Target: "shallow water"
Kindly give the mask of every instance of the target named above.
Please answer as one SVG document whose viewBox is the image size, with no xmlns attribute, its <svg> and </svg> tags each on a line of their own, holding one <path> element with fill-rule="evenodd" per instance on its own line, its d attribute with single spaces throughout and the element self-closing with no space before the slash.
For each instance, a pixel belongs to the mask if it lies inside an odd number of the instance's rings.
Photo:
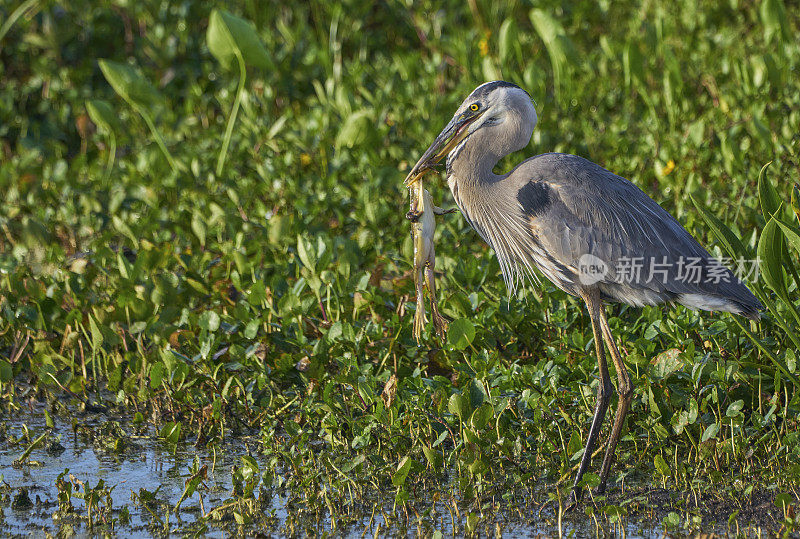
<svg viewBox="0 0 800 539">
<path fill-rule="evenodd" d="M 154 428 L 134 427 L 128 419 L 120 421 L 122 428 L 131 435 L 131 445 L 120 454 L 106 453 L 85 434 L 73 432 L 72 417 L 54 418 L 53 437 L 58 437 L 63 450 L 51 453 L 44 443 L 31 452 L 28 463 L 18 468 L 12 465 L 29 444 L 28 440 L 14 445 L 7 440 L 21 438 L 26 424 L 33 440 L 47 429 L 41 410 L 33 410 L 22 415 L 0 418 L 6 424 L 6 436 L 0 442 L 1 509 L 0 534 L 38 535 L 44 532 L 89 536 L 109 532 L 131 537 L 170 533 L 192 533 L 202 530 L 201 515 L 232 500 L 232 467 L 240 463 L 241 455 L 251 455 L 262 465 L 256 439 L 237 438 L 226 441 L 224 449 L 210 450 L 184 442 L 172 447 L 159 440 Z M 593 536 L 599 532 L 634 537 L 661 537 L 665 534 L 659 518 L 630 519 L 615 527 L 599 516 L 597 521 L 580 512 L 564 516 L 559 524 L 556 504 L 521 511 L 516 507 L 500 507 L 492 517 L 481 521 L 478 530 L 483 534 L 522 537 L 559 536 L 559 526 L 564 536 Z M 373 511 L 360 514 L 355 510 L 349 524 L 334 531 L 350 536 L 379 533 L 429 535 L 438 530 L 445 536 L 463 535 L 469 511 L 453 512 L 445 502 L 439 502 L 428 516 L 399 519 L 393 511 L 393 496 L 385 500 L 368 500 L 362 506 L 373 506 Z M 58 508 L 56 478 L 66 469 L 76 478 L 94 487 L 101 478 L 110 487 L 113 506 L 111 518 L 119 518 L 122 507 L 127 507 L 131 517 L 127 523 L 106 524 L 90 530 L 86 520 L 52 518 Z M 263 510 L 270 516 L 268 527 L 262 523 L 241 527 L 238 531 L 285 535 L 331 531 L 331 520 L 325 511 L 313 518 L 296 503 L 290 504 L 287 498 L 274 494 Z M 203 488 L 184 501 L 178 512 L 172 510 L 182 493 L 195 457 L 209 469 Z M 223 537 L 238 529 L 231 519 L 226 522 L 207 521 L 203 536 Z M 107 419 L 101 414 L 76 414 L 74 420 L 90 429 L 100 430 Z M 11 501 L 24 487 L 34 505 L 29 509 L 12 509 Z M 158 492 L 151 510 L 134 501 L 141 489 Z M 425 493 L 416 493 L 424 498 L 414 500 L 416 509 L 432 507 Z M 86 515 L 85 503 L 73 495 L 72 500 L 76 513 Z M 394 514 L 388 526 L 380 512 L 381 507 L 387 515 Z M 198 492 L 202 494 L 202 508 Z"/>
<path fill-rule="evenodd" d="M 130 446 L 119 454 L 104 451 L 96 446 L 87 435 L 73 433 L 72 418 L 54 418 L 52 434 L 65 449 L 55 452 L 49 451 L 44 442 L 32 451 L 26 465 L 14 466 L 14 462 L 29 444 L 25 441 L 15 446 L 5 443 L 0 444 L 0 483 L 14 496 L 24 487 L 35 505 L 29 510 L 12 509 L 10 503 L 3 504 L 4 519 L 0 519 L 0 530 L 6 533 L 29 533 L 34 530 L 57 531 L 62 525 L 51 517 L 57 508 L 57 478 L 66 468 L 71 475 L 93 487 L 102 479 L 109 486 L 114 510 L 126 506 L 130 511 L 130 521 L 124 527 L 127 535 L 136 530 L 145 532 L 154 520 L 149 510 L 132 501 L 142 488 L 151 492 L 158 490 L 155 498 L 173 508 L 183 492 L 185 480 L 191 476 L 190 469 L 196 457 L 209 468 L 202 495 L 206 510 L 219 505 L 230 496 L 232 489 L 231 469 L 241 456 L 248 454 L 248 439 L 238 439 L 226 444 L 225 450 L 210 450 L 183 443 L 171 447 L 158 439 L 154 428 L 130 437 Z M 23 423 L 31 432 L 31 439 L 35 439 L 46 427 L 43 414 L 34 412 L 20 417 L 5 418 L 8 437 L 19 438 L 23 433 Z M 179 530 L 196 521 L 199 511 L 199 495 L 195 494 L 183 502 L 180 512 L 170 514 L 170 529 Z M 107 420 L 102 416 L 88 414 L 76 417 L 79 424 L 96 429 Z M 273 509 L 279 519 L 285 519 L 280 498 L 275 498 Z M 77 513 L 86 512 L 85 503 L 73 495 L 72 502 Z M 129 421 L 121 421 L 121 427 L 129 433 L 134 431 Z M 211 529 L 205 534 L 222 537 L 224 532 Z"/>
</svg>

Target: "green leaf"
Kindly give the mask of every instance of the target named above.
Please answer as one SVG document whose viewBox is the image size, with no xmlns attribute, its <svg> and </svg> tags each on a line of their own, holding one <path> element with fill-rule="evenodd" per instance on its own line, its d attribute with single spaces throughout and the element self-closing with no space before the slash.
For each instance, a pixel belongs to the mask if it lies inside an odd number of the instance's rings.
<svg viewBox="0 0 800 539">
<path fill-rule="evenodd" d="M 582 442 L 582 438 L 579 429 L 574 429 L 567 444 L 567 455 L 570 459 L 574 459 L 577 454 L 582 451 L 584 447 Z"/>
<path fill-rule="evenodd" d="M 227 70 L 238 68 L 239 74 L 239 82 L 235 98 L 227 124 L 215 171 L 218 176 L 222 176 L 225 170 L 224 165 L 232 135 L 235 122 L 244 91 L 244 87 L 246 76 L 246 66 L 250 65 L 258 67 L 267 68 L 270 62 L 268 54 L 252 25 L 248 22 L 223 10 L 214 10 L 211 15 L 207 32 L 207 43 L 210 51 Z"/>
<path fill-rule="evenodd" d="M 343 466 L 342 469 L 345 473 L 348 473 L 355 469 L 366 461 L 365 455 L 357 455 L 350 461 Z"/>
<path fill-rule="evenodd" d="M 248 296 L 248 303 L 255 307 L 260 307 L 266 299 L 266 288 L 264 282 L 261 280 L 257 280 L 253 285 L 250 290 Z"/>
<path fill-rule="evenodd" d="M 159 433 L 159 436 L 169 443 L 176 443 L 180 440 L 181 428 L 181 422 L 167 422 L 162 428 Z"/>
<path fill-rule="evenodd" d="M 465 525 L 465 529 L 466 535 L 470 536 L 474 535 L 477 527 L 480 521 L 480 515 L 473 513 L 469 513 L 466 520 Z"/>
<path fill-rule="evenodd" d="M 701 437 L 701 442 L 704 442 L 708 440 L 716 437 L 720 429 L 720 425 L 716 423 L 712 423 L 705 429 Z"/>
<path fill-rule="evenodd" d="M 774 39 L 787 41 L 791 39 L 791 32 L 788 25 L 788 20 L 785 6 L 782 0 L 763 0 L 760 5 L 759 14 L 762 23 L 764 27 L 764 35 L 765 41 L 769 42 Z"/>
<path fill-rule="evenodd" d="M 659 454 L 657 454 L 654 459 L 654 465 L 659 474 L 665 477 L 671 476 L 671 472 L 670 468 L 667 464 L 663 457 Z"/>
<path fill-rule="evenodd" d="M 370 110 L 363 109 L 354 112 L 349 115 L 344 122 L 337 135 L 335 143 L 337 148 L 348 147 L 352 148 L 363 143 L 368 137 L 372 123 L 372 114 Z"/>
<path fill-rule="evenodd" d="M 635 81 L 639 82 L 643 81 L 645 77 L 644 72 L 644 67 L 645 61 L 637 43 L 629 42 L 626 47 L 623 54 L 623 63 L 626 86 L 630 87 Z"/>
<path fill-rule="evenodd" d="M 424 445 L 422 447 L 425 456 L 432 470 L 438 470 L 442 468 L 443 462 L 443 456 L 441 452 Z"/>
<path fill-rule="evenodd" d="M 184 500 L 191 497 L 196 491 L 197 487 L 201 485 L 205 476 L 199 473 L 195 472 L 197 474 L 188 479 L 185 485 L 184 490 L 175 506 L 175 512 L 179 509 L 181 505 Z"/>
<path fill-rule="evenodd" d="M 512 53 L 515 46 L 518 42 L 518 37 L 515 23 L 512 18 L 508 18 L 503 21 L 498 32 L 499 54 L 500 63 L 505 63 Z"/>
<path fill-rule="evenodd" d="M 784 492 L 785 493 L 780 493 L 775 496 L 774 503 L 777 507 L 783 511 L 786 511 L 794 502 L 794 497 L 792 494 Z"/>
<path fill-rule="evenodd" d="M 772 183 L 767 178 L 766 169 L 772 162 L 768 162 L 760 169 L 758 180 L 758 187 L 759 199 L 761 207 L 765 220 L 768 220 L 780 209 L 781 201 Z"/>
<path fill-rule="evenodd" d="M 621 506 L 617 505 L 613 505 L 609 504 L 604 506 L 602 510 L 608 518 L 612 523 L 621 522 L 622 518 L 627 515 L 627 509 Z"/>
<path fill-rule="evenodd" d="M 593 489 L 598 487 L 600 483 L 599 475 L 595 473 L 591 472 L 587 472 L 583 477 L 580 483 L 581 487 L 589 489 Z"/>
<path fill-rule="evenodd" d="M 123 251 L 120 249 L 117 253 L 117 265 L 121 277 L 126 280 L 130 279 L 131 272 L 132 266 L 123 255 Z"/>
<path fill-rule="evenodd" d="M 205 247 L 206 241 L 206 225 L 204 220 L 199 214 L 199 212 L 194 212 L 192 218 L 190 226 L 192 230 L 197 237 L 201 245 Z"/>
<path fill-rule="evenodd" d="M 472 444 L 480 444 L 481 442 L 480 436 L 472 429 L 466 426 L 462 430 L 463 436 L 466 441 Z"/>
<path fill-rule="evenodd" d="M 135 108 L 141 108 L 148 109 L 160 105 L 162 101 L 162 95 L 136 70 L 130 66 L 109 60 L 99 59 L 98 63 L 106 79 L 118 95 Z"/>
<path fill-rule="evenodd" d="M 251 479 L 259 473 L 259 467 L 255 459 L 248 455 L 242 455 L 241 458 L 241 463 L 240 472 L 244 480 L 247 481 Z"/>
<path fill-rule="evenodd" d="M 672 415 L 670 422 L 671 426 L 672 425 L 674 432 L 678 435 L 682 434 L 683 430 L 688 424 L 688 415 L 686 411 L 681 411 Z"/>
<path fill-rule="evenodd" d="M 736 417 L 741 411 L 744 405 L 744 401 L 740 399 L 731 403 L 728 407 L 726 411 L 726 416 L 730 418 Z"/>
<path fill-rule="evenodd" d="M 244 337 L 249 340 L 251 340 L 255 338 L 258 332 L 261 322 L 258 318 L 254 318 L 247 323 L 244 330 Z"/>
<path fill-rule="evenodd" d="M 773 363 L 777 368 L 786 378 L 790 380 L 795 387 L 800 388 L 800 381 L 789 370 L 777 356 L 758 338 L 751 332 L 749 328 L 742 323 L 737 317 L 732 318 L 739 327 L 748 337 Z M 769 309 L 774 313 L 773 306 Z M 788 305 L 793 308 L 792 304 Z M 789 337 L 793 337 L 792 333 Z"/>
<path fill-rule="evenodd" d="M 655 377 L 665 379 L 678 370 L 683 367 L 683 362 L 680 357 L 681 351 L 675 348 L 664 351 L 661 353 L 653 360 L 652 373 Z"/>
<path fill-rule="evenodd" d="M 798 184 L 794 184 L 791 195 L 790 205 L 793 212 L 799 223 L 800 221 L 800 187 Z"/>
<path fill-rule="evenodd" d="M 297 240 L 297 253 L 303 265 L 308 269 L 313 272 L 315 268 L 316 260 L 315 251 L 313 246 L 307 238 L 301 235 L 298 235 Z"/>
<path fill-rule="evenodd" d="M 452 347 L 458 350 L 462 350 L 471 344 L 475 336 L 475 328 L 472 322 L 466 318 L 460 318 L 453 321 L 449 326 L 447 334 L 448 341 Z"/>
<path fill-rule="evenodd" d="M 0 359 L 0 383 L 5 383 L 11 381 L 13 378 L 13 370 L 11 365 L 8 361 Z"/>
<path fill-rule="evenodd" d="M 157 363 L 153 364 L 150 370 L 150 385 L 151 389 L 156 389 L 160 387 L 163 379 L 164 375 L 165 368 L 162 362 Z"/>
<path fill-rule="evenodd" d="M 268 68 L 270 64 L 270 57 L 251 22 L 236 16 L 224 10 L 215 9 L 211 14 L 206 36 L 207 43 L 209 50 L 226 69 L 236 69 L 237 55 L 243 59 L 246 65 L 263 68 Z"/>
<path fill-rule="evenodd" d="M 478 380 L 474 379 L 470 382 L 469 388 L 469 392 L 470 402 L 472 409 L 476 409 L 483 404 L 486 399 L 486 395 L 483 384 L 481 384 Z"/>
<path fill-rule="evenodd" d="M 555 91 L 557 95 L 565 89 L 568 97 L 571 87 L 571 80 L 567 72 L 570 66 L 580 63 L 574 47 L 566 35 L 563 26 L 546 11 L 541 9 L 532 9 L 529 15 L 531 21 L 537 33 L 544 43 L 549 55 L 553 72 Z"/>
<path fill-rule="evenodd" d="M 734 258 L 744 257 L 748 257 L 747 251 L 739 238 L 720 220 L 705 209 L 701 207 L 694 197 L 690 197 L 693 204 L 711 230 L 723 246 L 728 255 Z"/>
<path fill-rule="evenodd" d="M 489 468 L 486 462 L 479 453 L 473 462 L 468 466 L 468 470 L 472 476 L 480 475 L 484 474 Z M 478 443 L 477 441 L 472 443 Z"/>
<path fill-rule="evenodd" d="M 442 430 L 442 431 L 435 441 L 432 445 L 431 447 L 435 448 L 445 440 L 449 433 L 449 431 L 445 429 Z"/>
<path fill-rule="evenodd" d="M 472 426 L 477 430 L 482 430 L 494 415 L 494 409 L 492 405 L 488 403 L 485 403 L 476 409 L 471 418 Z"/>
<path fill-rule="evenodd" d="M 410 457 L 406 456 L 401 459 L 398 465 L 396 472 L 392 476 L 392 482 L 394 486 L 398 487 L 402 486 L 405 482 L 411 468 L 413 462 Z"/>
<path fill-rule="evenodd" d="M 116 131 L 121 131 L 119 124 L 118 115 L 114 110 L 111 104 L 104 100 L 93 99 L 86 101 L 85 105 L 90 118 L 94 124 L 107 133 L 112 134 Z"/>
<path fill-rule="evenodd" d="M 112 215 L 112 223 L 115 229 L 120 233 L 129 239 L 130 239 L 133 244 L 134 248 L 138 249 L 139 245 L 138 238 L 133 232 L 131 228 L 121 218 L 116 215 Z"/>
<path fill-rule="evenodd" d="M 778 224 L 782 231 L 789 244 L 796 250 L 800 253 L 800 228 L 780 219 L 773 219 Z"/>
<path fill-rule="evenodd" d="M 104 340 L 102 333 L 97 325 L 93 316 L 89 316 L 89 322 L 92 341 L 92 347 L 95 352 L 102 346 Z"/>
<path fill-rule="evenodd" d="M 689 401 L 688 422 L 690 424 L 694 424 L 698 417 L 699 411 L 699 407 L 696 399 L 692 397 Z"/>
<path fill-rule="evenodd" d="M 669 512 L 667 516 L 662 521 L 665 529 L 670 530 L 676 529 L 680 524 L 680 515 L 675 512 Z"/>
<path fill-rule="evenodd" d="M 448 402 L 448 410 L 453 414 L 459 417 L 463 423 L 470 415 L 472 410 L 470 398 L 464 394 L 453 393 Z"/>
<path fill-rule="evenodd" d="M 204 311 L 200 316 L 198 320 L 198 324 L 201 328 L 209 331 L 214 332 L 218 330 L 220 325 L 220 316 L 214 311 Z"/>
<path fill-rule="evenodd" d="M 785 250 L 784 243 L 784 238 L 777 220 L 771 218 L 762 232 L 757 249 L 757 255 L 760 262 L 760 273 L 767 285 L 779 295 L 783 299 L 788 302 L 789 301 L 787 287 L 783 272 L 782 260 L 782 254 Z"/>
<path fill-rule="evenodd" d="M 163 138 L 156 128 L 149 110 L 162 104 L 161 94 L 143 77 L 134 69 L 127 65 L 101 59 L 98 63 L 105 77 L 114 90 L 140 114 L 147 124 L 150 131 L 174 173 L 184 169 L 184 165 L 176 161 L 167 148 Z"/>
</svg>

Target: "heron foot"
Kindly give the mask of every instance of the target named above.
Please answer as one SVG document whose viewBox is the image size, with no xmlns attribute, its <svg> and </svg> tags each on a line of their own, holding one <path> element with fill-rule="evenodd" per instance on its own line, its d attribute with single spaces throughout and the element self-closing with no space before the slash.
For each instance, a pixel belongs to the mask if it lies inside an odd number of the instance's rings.
<svg viewBox="0 0 800 539">
<path fill-rule="evenodd" d="M 573 493 L 569 498 L 569 502 L 564 511 L 566 513 L 572 513 L 576 509 L 579 504 L 579 502 L 575 497 Z"/>
<path fill-rule="evenodd" d="M 569 513 L 575 510 L 582 500 L 583 490 L 576 487 L 571 492 L 567 500 L 567 506 L 565 510 L 566 513 Z"/>
</svg>

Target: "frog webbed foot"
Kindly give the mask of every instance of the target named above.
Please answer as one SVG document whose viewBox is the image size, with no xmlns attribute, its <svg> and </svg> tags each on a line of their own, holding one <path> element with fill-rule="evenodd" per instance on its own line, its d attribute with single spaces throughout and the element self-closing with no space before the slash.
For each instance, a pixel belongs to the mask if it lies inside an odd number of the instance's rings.
<svg viewBox="0 0 800 539">
<path fill-rule="evenodd" d="M 413 223 L 419 222 L 418 221 L 422 214 L 422 212 L 414 211 L 410 211 L 405 214 L 406 219 L 407 219 Z"/>
</svg>

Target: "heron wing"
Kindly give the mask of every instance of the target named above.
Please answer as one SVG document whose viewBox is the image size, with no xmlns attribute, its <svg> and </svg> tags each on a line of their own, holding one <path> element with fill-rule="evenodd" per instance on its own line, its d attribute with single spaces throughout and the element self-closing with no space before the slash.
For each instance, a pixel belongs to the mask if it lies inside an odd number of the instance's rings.
<svg viewBox="0 0 800 539">
<path fill-rule="evenodd" d="M 525 161 L 505 178 L 517 187 L 519 206 L 530 226 L 537 265 L 559 286 L 574 294 L 578 284 L 596 284 L 607 298 L 637 305 L 674 301 L 701 308 L 731 310 L 749 315 L 760 309 L 760 304 L 743 283 L 709 253 L 666 211 L 632 183 L 585 159 L 568 154 L 544 154 Z M 602 271 L 587 270 L 586 262 L 595 262 Z M 705 301 L 709 306 L 690 305 L 693 301 Z M 733 302 L 733 306 L 726 307 L 726 302 Z"/>
</svg>

